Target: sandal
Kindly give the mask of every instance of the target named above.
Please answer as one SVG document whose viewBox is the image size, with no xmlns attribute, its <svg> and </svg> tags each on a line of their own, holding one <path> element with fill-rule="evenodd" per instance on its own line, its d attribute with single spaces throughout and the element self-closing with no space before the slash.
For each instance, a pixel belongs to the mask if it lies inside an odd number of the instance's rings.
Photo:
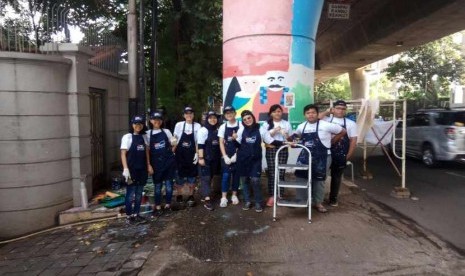
<svg viewBox="0 0 465 276">
<path fill-rule="evenodd" d="M 323 206 L 315 206 L 315 208 L 318 212 L 323 213 L 325 213 L 329 211 Z"/>
</svg>

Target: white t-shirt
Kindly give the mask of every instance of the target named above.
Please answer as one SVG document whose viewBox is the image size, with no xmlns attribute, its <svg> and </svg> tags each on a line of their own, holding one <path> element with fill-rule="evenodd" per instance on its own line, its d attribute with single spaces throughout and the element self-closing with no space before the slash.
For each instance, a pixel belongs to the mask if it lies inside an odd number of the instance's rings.
<svg viewBox="0 0 465 276">
<path fill-rule="evenodd" d="M 347 133 L 349 138 L 352 138 L 357 137 L 357 126 L 355 122 L 347 118 L 346 119 L 346 127 Z M 333 116 L 329 117 L 325 117 L 324 119 L 325 121 L 337 124 L 341 126 L 344 126 L 344 118 L 337 118 Z"/>
<path fill-rule="evenodd" d="M 132 134 L 130 133 L 128 133 L 123 136 L 121 141 L 121 145 L 120 149 L 123 150 L 129 150 L 132 144 Z M 143 139 L 144 139 L 146 145 L 149 145 L 148 141 L 148 137 L 145 135 L 143 135 Z"/>
<path fill-rule="evenodd" d="M 236 141 L 240 144 L 242 139 L 242 135 L 245 128 L 243 127 L 244 128 L 240 128 L 237 134 L 238 136 Z M 259 130 L 262 141 L 263 143 L 264 137 L 265 135 L 267 131 L 266 131 L 262 128 L 259 129 Z"/>
<path fill-rule="evenodd" d="M 277 132 L 275 135 L 271 136 L 270 131 L 271 133 L 272 129 L 268 130 L 269 126 L 268 122 L 264 122 L 262 126 L 261 127 L 265 133 L 263 137 L 264 142 L 267 144 L 271 144 L 274 140 L 281 141 L 285 141 L 285 139 L 281 132 Z M 292 128 L 289 122 L 285 120 L 281 120 L 280 122 L 273 122 L 274 128 L 280 127 L 285 130 L 288 134 L 290 137 L 293 133 Z"/>
<path fill-rule="evenodd" d="M 223 123 L 220 127 L 218 131 L 218 137 L 223 138 L 224 138 L 226 125 L 227 125 L 228 128 L 231 128 L 239 126 L 238 132 L 243 128 L 243 124 L 238 121 L 237 120 L 234 124 L 230 124 L 230 122 Z"/>
<path fill-rule="evenodd" d="M 201 127 L 197 134 L 197 143 L 200 144 L 205 144 L 205 142 L 208 138 L 208 129 L 204 127 Z"/>
<path fill-rule="evenodd" d="M 178 122 L 175 126 L 174 130 L 174 134 L 177 138 L 178 140 L 180 139 L 182 134 L 183 134 L 183 128 L 184 128 L 184 132 L 184 133 L 189 134 L 191 134 L 193 128 L 194 130 L 194 138 L 196 143 L 197 141 L 197 134 L 201 127 L 200 123 L 194 122 L 194 127 L 192 128 L 192 124 L 184 121 L 181 122 Z M 185 129 L 184 127 L 184 123 L 185 125 Z"/>
<path fill-rule="evenodd" d="M 331 140 L 332 136 L 340 133 L 343 129 L 342 127 L 336 124 L 330 123 L 323 120 L 319 121 L 318 131 L 318 135 L 323 145 L 327 147 L 328 148 L 330 148 L 331 144 Z M 306 133 L 311 133 L 316 131 L 317 123 L 310 123 L 306 121 L 306 122 L 301 123 L 297 128 L 295 132 L 296 135 L 302 136 L 302 130 Z M 305 126 L 305 130 L 304 131 L 304 126 Z"/>
<path fill-rule="evenodd" d="M 170 139 L 173 137 L 173 136 L 169 129 L 155 129 L 151 130 L 148 130 L 146 133 L 148 142 L 150 140 L 150 136 L 153 134 L 154 135 L 159 133 L 163 130 L 166 134 L 169 140 Z"/>
</svg>

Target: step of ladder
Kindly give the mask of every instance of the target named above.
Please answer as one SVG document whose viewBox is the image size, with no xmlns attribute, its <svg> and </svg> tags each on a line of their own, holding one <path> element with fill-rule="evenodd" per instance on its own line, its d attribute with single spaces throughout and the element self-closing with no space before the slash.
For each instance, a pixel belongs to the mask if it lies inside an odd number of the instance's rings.
<svg viewBox="0 0 465 276">
<path fill-rule="evenodd" d="M 278 183 L 278 187 L 283 188 L 308 188 L 308 181 L 279 181 Z"/>
<path fill-rule="evenodd" d="M 279 164 L 278 169 L 290 169 L 303 170 L 307 170 L 309 169 L 309 165 L 293 164 Z"/>
<path fill-rule="evenodd" d="M 288 199 L 278 199 L 276 202 L 277 207 L 278 206 L 291 207 L 308 207 L 308 200 L 304 200 Z"/>
</svg>

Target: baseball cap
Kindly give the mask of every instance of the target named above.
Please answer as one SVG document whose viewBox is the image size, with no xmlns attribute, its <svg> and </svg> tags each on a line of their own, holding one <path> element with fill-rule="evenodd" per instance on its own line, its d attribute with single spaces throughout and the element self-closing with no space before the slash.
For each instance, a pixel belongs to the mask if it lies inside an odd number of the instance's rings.
<svg viewBox="0 0 465 276">
<path fill-rule="evenodd" d="M 342 106 L 346 107 L 347 105 L 345 101 L 342 100 L 338 100 L 333 103 L 333 107 L 338 106 Z"/>
<path fill-rule="evenodd" d="M 132 124 L 143 124 L 144 122 L 144 118 L 141 116 L 137 115 L 133 117 L 131 121 Z"/>
<path fill-rule="evenodd" d="M 189 106 L 187 106 L 185 107 L 183 112 L 186 113 L 190 112 L 194 112 L 193 108 Z"/>
<path fill-rule="evenodd" d="M 213 116 L 217 117 L 218 116 L 215 111 L 211 111 L 213 110 L 209 111 L 206 113 L 206 118 L 210 118 L 208 117 Z"/>
<path fill-rule="evenodd" d="M 157 112 L 153 112 L 150 116 L 150 119 L 161 119 L 162 121 L 163 117 L 161 113 L 156 111 Z"/>
<path fill-rule="evenodd" d="M 226 106 L 225 108 L 224 106 L 223 113 L 231 112 L 235 112 L 236 111 L 234 107 L 232 106 Z"/>
</svg>

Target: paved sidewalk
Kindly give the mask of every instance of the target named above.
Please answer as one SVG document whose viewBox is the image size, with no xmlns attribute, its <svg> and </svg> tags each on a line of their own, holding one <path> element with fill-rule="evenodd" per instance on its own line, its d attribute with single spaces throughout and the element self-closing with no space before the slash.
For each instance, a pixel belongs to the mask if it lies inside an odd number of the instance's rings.
<svg viewBox="0 0 465 276">
<path fill-rule="evenodd" d="M 279 221 L 273 223 L 271 209 L 267 208 L 263 213 L 255 213 L 253 209 L 244 212 L 240 206 L 230 206 L 210 212 L 200 206 L 176 212 L 170 217 L 164 217 L 146 224 L 135 226 L 126 226 L 124 219 L 120 219 L 57 230 L 20 241 L 0 246 L 0 275 L 242 275 L 465 275 L 465 258 L 448 247 L 447 244 L 410 221 L 380 207 L 368 199 L 364 193 L 344 187 L 340 206 L 325 214 L 314 213 L 313 223 L 308 225 L 306 209 L 279 208 Z"/>
<path fill-rule="evenodd" d="M 149 256 L 156 248 L 155 241 L 158 234 L 171 218 L 161 217 L 157 220 L 135 226 L 127 225 L 124 218 L 110 220 L 103 222 L 93 223 L 80 226 L 68 227 L 19 241 L 0 246 L 0 275 L 136 275 Z"/>
</svg>

